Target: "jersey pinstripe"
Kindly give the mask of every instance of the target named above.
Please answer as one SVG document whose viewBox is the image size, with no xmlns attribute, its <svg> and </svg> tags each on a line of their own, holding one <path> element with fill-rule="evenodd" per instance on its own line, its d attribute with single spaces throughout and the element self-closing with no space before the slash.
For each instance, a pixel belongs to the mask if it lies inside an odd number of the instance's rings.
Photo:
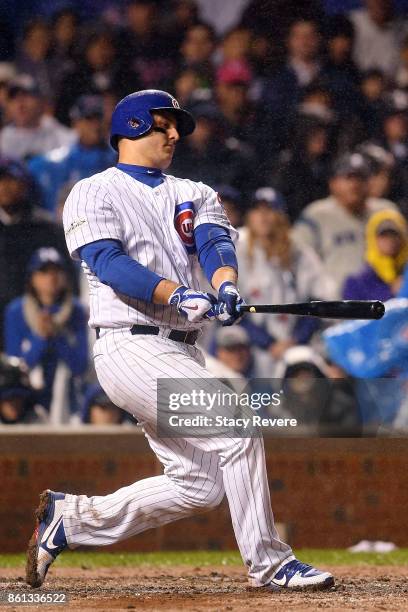
<svg viewBox="0 0 408 612">
<path fill-rule="evenodd" d="M 215 191 L 204 184 L 165 175 L 163 183 L 155 187 L 151 187 L 133 178 L 117 168 L 109 169 L 77 183 L 72 190 L 65 204 L 63 216 L 64 227 L 68 248 L 72 256 L 78 259 L 78 250 L 81 246 L 102 239 L 114 239 L 120 241 L 126 254 L 159 275 L 197 290 L 201 290 L 197 259 L 191 231 L 202 223 L 213 223 L 227 228 L 234 240 L 238 233 L 231 226 Z M 152 304 L 115 293 L 111 288 L 101 283 L 86 264 L 82 262 L 83 269 L 88 279 L 90 294 L 90 327 L 124 327 L 136 324 L 147 324 L 180 329 L 197 329 L 197 323 L 190 323 L 176 312 L 175 307 Z M 187 214 L 184 219 L 179 216 Z"/>
</svg>

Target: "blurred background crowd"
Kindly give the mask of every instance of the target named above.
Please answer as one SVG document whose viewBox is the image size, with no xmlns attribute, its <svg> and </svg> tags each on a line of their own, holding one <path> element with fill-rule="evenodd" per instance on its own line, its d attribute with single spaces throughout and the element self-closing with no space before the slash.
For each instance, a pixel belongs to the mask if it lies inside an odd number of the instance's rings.
<svg viewBox="0 0 408 612">
<path fill-rule="evenodd" d="M 240 290 L 248 303 L 280 303 L 318 299 L 378 299 L 392 302 L 384 321 L 360 325 L 351 334 L 347 326 L 332 328 L 318 320 L 283 316 L 248 315 L 238 327 L 210 329 L 201 340 L 211 370 L 225 378 L 238 377 L 258 389 L 271 377 L 283 379 L 296 401 L 286 403 L 282 411 L 303 410 L 300 420 L 321 427 L 338 424 L 353 432 L 370 423 L 408 426 L 402 393 L 407 365 L 408 326 L 405 333 L 408 291 L 408 222 L 408 3 L 389 0 L 185 0 L 19 1 L 0 0 L 0 311 L 2 360 L 0 364 L 0 423 L 32 422 L 132 423 L 108 399 L 96 383 L 89 356 L 94 334 L 87 329 L 87 291 L 80 271 L 68 257 L 61 224 L 62 207 L 73 183 L 116 164 L 116 154 L 108 145 L 110 117 L 117 100 L 136 89 L 155 88 L 169 90 L 197 119 L 196 131 L 179 145 L 169 174 L 207 183 L 218 190 L 232 224 L 241 230 L 237 250 L 240 267 Z M 368 379 L 385 381 L 389 386 L 374 389 Z M 379 402 L 372 399 L 392 394 L 392 401 Z"/>
</svg>

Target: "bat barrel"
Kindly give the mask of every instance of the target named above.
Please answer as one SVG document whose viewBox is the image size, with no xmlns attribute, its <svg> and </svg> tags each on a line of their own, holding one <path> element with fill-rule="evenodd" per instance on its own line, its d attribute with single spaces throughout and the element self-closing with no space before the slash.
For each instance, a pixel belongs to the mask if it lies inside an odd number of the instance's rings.
<svg viewBox="0 0 408 612">
<path fill-rule="evenodd" d="M 282 313 L 303 316 L 313 316 L 321 318 L 342 319 L 363 319 L 368 320 L 379 319 L 383 316 L 385 311 L 384 304 L 379 301 L 346 300 L 338 301 L 316 301 L 301 303 L 270 305 L 245 304 L 239 307 L 240 312 L 261 313 Z"/>
</svg>

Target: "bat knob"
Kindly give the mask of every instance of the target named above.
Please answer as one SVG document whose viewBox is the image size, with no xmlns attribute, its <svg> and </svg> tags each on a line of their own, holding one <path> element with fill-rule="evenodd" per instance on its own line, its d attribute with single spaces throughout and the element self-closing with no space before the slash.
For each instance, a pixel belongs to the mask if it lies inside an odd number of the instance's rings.
<svg viewBox="0 0 408 612">
<path fill-rule="evenodd" d="M 373 316 L 373 318 L 377 319 L 381 319 L 383 316 L 385 312 L 385 308 L 384 304 L 380 301 L 376 301 L 371 304 L 371 309 Z"/>
</svg>

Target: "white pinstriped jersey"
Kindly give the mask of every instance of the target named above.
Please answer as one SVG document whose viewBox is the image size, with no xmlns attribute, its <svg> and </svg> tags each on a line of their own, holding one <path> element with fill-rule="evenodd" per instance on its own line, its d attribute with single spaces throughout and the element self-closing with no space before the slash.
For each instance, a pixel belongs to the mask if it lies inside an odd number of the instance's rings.
<svg viewBox="0 0 408 612">
<path fill-rule="evenodd" d="M 160 276 L 195 289 L 200 290 L 198 263 L 194 241 L 193 229 L 204 223 L 213 223 L 227 228 L 234 240 L 238 234 L 231 226 L 215 191 L 206 185 L 163 174 L 164 181 L 156 187 L 151 187 L 133 178 L 118 168 L 114 167 L 79 182 L 73 188 L 65 204 L 63 218 L 67 247 L 73 258 L 79 259 L 77 251 L 81 246 L 103 239 L 112 239 L 120 241 L 126 254 Z M 197 323 L 190 323 L 176 311 L 175 307 L 152 304 L 117 293 L 102 283 L 83 261 L 82 266 L 88 279 L 90 294 L 90 327 L 126 327 L 136 324 L 147 324 L 178 329 L 197 329 Z"/>
</svg>

